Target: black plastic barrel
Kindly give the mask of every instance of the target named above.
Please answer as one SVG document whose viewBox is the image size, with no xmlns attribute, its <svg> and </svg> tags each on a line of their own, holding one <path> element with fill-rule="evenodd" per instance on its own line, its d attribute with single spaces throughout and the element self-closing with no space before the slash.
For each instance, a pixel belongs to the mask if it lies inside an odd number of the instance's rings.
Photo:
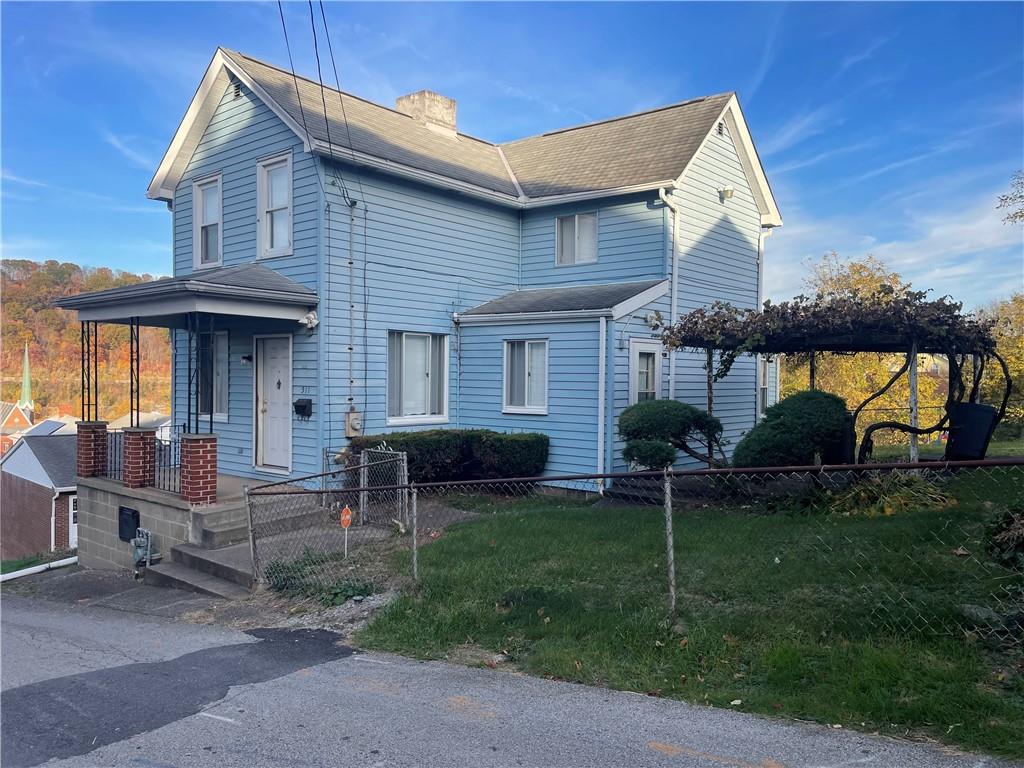
<svg viewBox="0 0 1024 768">
<path fill-rule="evenodd" d="M 998 412 L 993 406 L 974 403 L 959 403 L 954 405 L 950 415 L 950 426 L 945 458 L 949 460 L 975 460 L 984 458 L 995 426 Z"/>
</svg>

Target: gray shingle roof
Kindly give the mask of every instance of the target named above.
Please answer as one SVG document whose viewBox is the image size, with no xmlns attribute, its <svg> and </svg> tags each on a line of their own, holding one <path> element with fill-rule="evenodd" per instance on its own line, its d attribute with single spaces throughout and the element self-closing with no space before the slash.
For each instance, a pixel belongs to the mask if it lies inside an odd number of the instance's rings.
<svg viewBox="0 0 1024 768">
<path fill-rule="evenodd" d="M 47 474 L 55 488 L 76 486 L 76 457 L 77 435 L 42 435 L 40 436 L 26 436 L 21 439 L 25 442 L 24 448 L 30 449 L 36 457 Z"/>
<path fill-rule="evenodd" d="M 453 137 L 436 132 L 410 116 L 325 86 L 323 99 L 319 82 L 298 77 L 298 99 L 292 73 L 235 51 L 221 50 L 300 125 L 304 119 L 312 138 L 346 148 L 487 189 L 516 200 L 518 193 L 501 152 L 527 198 L 539 198 L 562 194 L 596 192 L 609 189 L 662 182 L 679 177 L 733 94 L 729 93 L 705 97 L 641 113 L 588 124 L 497 145 L 460 133 Z M 328 119 L 324 120 L 324 100 Z"/>
<path fill-rule="evenodd" d="M 726 93 L 693 100 L 633 115 L 548 133 L 504 144 L 502 148 L 525 194 L 530 198 L 582 192 L 671 180 L 679 176 L 721 114 L 732 94 Z"/>
<path fill-rule="evenodd" d="M 596 310 L 607 310 L 639 294 L 660 284 L 664 280 L 649 280 L 647 281 L 522 290 L 512 292 L 461 313 L 465 316 L 472 316 L 502 314 L 545 313 Z"/>
<path fill-rule="evenodd" d="M 186 275 L 100 291 L 64 297 L 54 302 L 54 306 L 67 309 L 77 309 L 125 300 L 134 300 L 161 297 L 176 294 L 201 294 L 211 296 L 246 299 L 257 301 L 268 300 L 285 303 L 311 306 L 317 304 L 316 292 L 261 264 L 247 263 L 237 265 L 201 270 Z"/>
</svg>

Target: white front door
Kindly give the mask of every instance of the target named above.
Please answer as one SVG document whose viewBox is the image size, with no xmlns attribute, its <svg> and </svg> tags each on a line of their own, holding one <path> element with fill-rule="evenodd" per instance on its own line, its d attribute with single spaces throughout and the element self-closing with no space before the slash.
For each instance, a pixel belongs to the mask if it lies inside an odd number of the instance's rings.
<svg viewBox="0 0 1024 768">
<path fill-rule="evenodd" d="M 77 494 L 69 496 L 68 503 L 68 549 L 77 549 L 78 505 Z"/>
<path fill-rule="evenodd" d="M 280 469 L 290 469 L 291 459 L 291 389 L 291 343 L 289 337 L 264 337 L 256 339 L 256 368 L 255 375 L 256 397 L 256 465 Z"/>
</svg>

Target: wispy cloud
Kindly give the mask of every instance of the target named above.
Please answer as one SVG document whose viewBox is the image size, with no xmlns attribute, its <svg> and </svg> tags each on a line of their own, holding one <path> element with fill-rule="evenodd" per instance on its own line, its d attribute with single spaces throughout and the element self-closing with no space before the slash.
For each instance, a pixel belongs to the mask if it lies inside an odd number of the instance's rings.
<svg viewBox="0 0 1024 768">
<path fill-rule="evenodd" d="M 838 186 L 844 186 L 859 183 L 883 175 L 892 171 L 961 149 L 970 145 L 965 139 L 954 139 L 938 145 L 926 151 L 892 161 L 845 180 Z"/>
<path fill-rule="evenodd" d="M 54 184 L 47 181 L 21 176 L 4 169 L 0 173 L 0 178 L 6 182 L 38 189 L 44 189 L 84 198 L 102 201 L 113 201 L 109 196 L 85 190 Z"/>
<path fill-rule="evenodd" d="M 778 39 L 784 14 L 784 6 L 781 6 L 779 11 L 768 26 L 764 39 L 762 51 L 756 67 L 752 75 L 746 91 L 743 95 L 745 102 L 749 105 L 755 97 L 775 61 L 778 49 Z"/>
<path fill-rule="evenodd" d="M 835 105 L 826 105 L 796 114 L 790 118 L 759 144 L 761 155 L 768 156 L 780 153 L 816 135 L 820 134 L 842 121 L 835 114 Z"/>
<path fill-rule="evenodd" d="M 154 159 L 147 154 L 134 147 L 129 143 L 136 140 L 136 137 L 128 136 L 120 136 L 108 130 L 101 130 L 101 136 L 104 141 L 120 153 L 126 159 L 133 164 L 144 169 L 151 169 L 155 168 L 156 163 Z"/>
<path fill-rule="evenodd" d="M 857 65 L 872 58 L 876 52 L 893 39 L 892 36 L 878 37 L 870 43 L 864 48 L 848 55 L 842 59 L 838 68 L 832 79 L 834 80 L 839 78 L 852 68 Z"/>
<path fill-rule="evenodd" d="M 780 165 L 770 167 L 772 175 L 778 175 L 813 166 L 832 158 L 857 152 L 878 145 L 878 140 L 869 140 L 852 144 L 844 145 Z"/>
</svg>

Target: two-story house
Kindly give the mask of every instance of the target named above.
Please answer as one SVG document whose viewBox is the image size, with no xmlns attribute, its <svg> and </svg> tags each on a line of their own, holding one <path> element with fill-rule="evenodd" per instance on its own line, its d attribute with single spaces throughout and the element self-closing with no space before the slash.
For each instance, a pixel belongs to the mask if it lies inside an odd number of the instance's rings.
<svg viewBox="0 0 1024 768">
<path fill-rule="evenodd" d="M 319 472 L 326 452 L 342 448 L 351 434 L 448 427 L 545 432 L 551 439 L 548 473 L 590 473 L 625 469 L 615 421 L 627 404 L 648 398 L 675 398 L 704 407 L 706 392 L 702 358 L 684 353 L 665 354 L 650 326 L 654 312 L 667 319 L 719 299 L 752 308 L 761 301 L 764 241 L 781 219 L 735 94 L 726 93 L 498 144 L 459 132 L 454 101 L 428 90 L 403 96 L 389 109 L 233 51 L 218 49 L 147 190 L 150 198 L 165 202 L 173 218 L 174 278 L 61 300 L 82 319 L 85 369 L 98 327 L 108 322 L 169 327 L 174 337 L 173 420 L 197 434 L 216 433 L 216 471 L 234 477 L 274 479 Z M 749 357 L 716 389 L 714 410 L 733 442 L 753 424 L 760 409 L 775 398 L 774 368 Z M 94 377 L 83 371 L 84 421 L 95 421 Z"/>
</svg>

